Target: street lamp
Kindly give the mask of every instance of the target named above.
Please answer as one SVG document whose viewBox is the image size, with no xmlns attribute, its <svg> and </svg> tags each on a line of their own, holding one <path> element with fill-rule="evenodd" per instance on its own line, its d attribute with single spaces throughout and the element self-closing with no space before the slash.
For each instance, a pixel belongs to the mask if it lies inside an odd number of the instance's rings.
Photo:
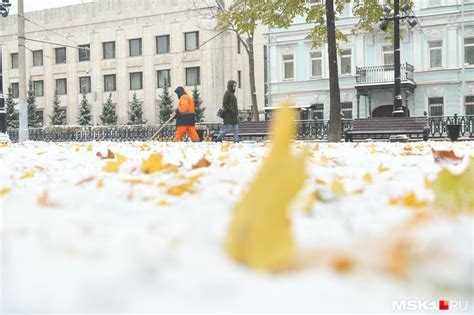
<svg viewBox="0 0 474 315">
<path fill-rule="evenodd" d="M 417 25 L 416 17 L 413 14 L 411 7 L 407 4 L 405 4 L 400 12 L 399 0 L 394 0 L 393 15 L 392 10 L 388 5 L 383 6 L 384 15 L 379 26 L 382 31 L 386 31 L 390 21 L 394 21 L 394 75 L 395 79 L 394 86 L 394 109 L 392 113 L 393 117 L 404 117 L 407 115 L 403 105 L 401 93 L 400 51 L 400 21 L 406 19 L 411 28 Z"/>
</svg>

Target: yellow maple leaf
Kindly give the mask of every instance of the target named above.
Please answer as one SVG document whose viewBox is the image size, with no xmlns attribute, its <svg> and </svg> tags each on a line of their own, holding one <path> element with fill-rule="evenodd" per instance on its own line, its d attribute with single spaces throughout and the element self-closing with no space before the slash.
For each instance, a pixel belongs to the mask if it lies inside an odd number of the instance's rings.
<svg viewBox="0 0 474 315">
<path fill-rule="evenodd" d="M 150 181 L 146 181 L 139 179 L 123 179 L 122 182 L 132 184 L 138 184 L 151 185 L 151 182 Z"/>
<path fill-rule="evenodd" d="M 191 182 L 187 182 L 182 184 L 181 184 L 170 187 L 167 191 L 167 194 L 174 196 L 181 196 L 186 193 L 194 193 L 195 191 L 193 187 L 193 183 Z"/>
<path fill-rule="evenodd" d="M 93 150 L 93 147 L 90 143 L 87 147 L 87 151 L 90 152 Z"/>
<path fill-rule="evenodd" d="M 445 168 L 440 171 L 436 180 L 432 184 L 432 188 L 435 195 L 435 205 L 441 208 L 449 209 L 459 211 L 467 211 L 474 212 L 474 158 L 471 158 L 467 167 L 461 174 L 454 174 Z"/>
<path fill-rule="evenodd" d="M 336 194 L 337 195 L 344 195 L 346 194 L 346 190 L 344 184 L 340 179 L 336 178 L 332 181 L 331 188 L 332 192 Z"/>
<path fill-rule="evenodd" d="M 371 184 L 373 182 L 373 178 L 371 174 L 370 173 L 366 173 L 363 178 L 364 182 L 368 184 Z"/>
<path fill-rule="evenodd" d="M 382 162 L 380 165 L 379 163 L 378 171 L 379 169 L 379 173 L 383 173 L 388 171 L 389 169 L 384 166 Z"/>
<path fill-rule="evenodd" d="M 163 159 L 163 155 L 159 153 L 152 153 L 147 160 L 143 160 L 141 169 L 143 173 L 147 174 L 151 174 L 157 172 L 165 170 L 169 170 L 173 168 L 175 166 L 168 164 L 164 164 L 162 163 Z"/>
<path fill-rule="evenodd" d="M 97 183 L 97 188 L 99 189 L 103 188 L 104 184 L 103 181 L 104 183 L 103 179 L 99 179 Z"/>
<path fill-rule="evenodd" d="M 320 160 L 320 164 L 325 167 L 328 166 L 329 162 L 330 159 L 327 157 L 328 156 L 322 155 Z"/>
<path fill-rule="evenodd" d="M 117 173 L 121 165 L 122 164 L 127 161 L 127 158 L 123 155 L 119 154 L 115 154 L 115 156 L 116 160 L 114 161 L 109 162 L 103 167 L 102 171 L 113 173 Z"/>
<path fill-rule="evenodd" d="M 7 194 L 11 192 L 11 189 L 7 187 L 5 188 L 0 189 L 0 196 L 6 195 Z"/>
<path fill-rule="evenodd" d="M 404 196 L 397 198 L 392 198 L 389 200 L 389 204 L 392 205 L 401 205 L 406 207 L 415 208 L 421 208 L 429 206 L 429 202 L 425 201 L 421 201 L 417 199 L 416 195 L 414 192 L 410 192 Z"/>
<path fill-rule="evenodd" d="M 303 157 L 293 155 L 290 144 L 294 137 L 296 130 L 293 111 L 289 108 L 290 102 L 286 101 L 278 111 L 272 125 L 272 136 L 273 144 L 270 152 L 249 188 L 233 210 L 233 216 L 228 231 L 226 242 L 226 250 L 229 256 L 235 260 L 256 269 L 267 271 L 278 271 L 287 267 L 293 258 L 294 250 L 294 242 L 291 232 L 291 224 L 288 214 L 289 206 L 303 186 L 306 179 L 306 174 Z"/>
<path fill-rule="evenodd" d="M 20 180 L 27 179 L 34 177 L 35 175 L 34 173 L 26 171 L 20 178 Z"/>
</svg>

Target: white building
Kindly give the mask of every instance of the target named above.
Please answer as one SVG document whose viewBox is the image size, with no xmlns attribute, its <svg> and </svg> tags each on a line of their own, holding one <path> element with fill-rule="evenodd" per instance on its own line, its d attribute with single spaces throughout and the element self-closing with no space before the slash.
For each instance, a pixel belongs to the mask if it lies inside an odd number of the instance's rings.
<svg viewBox="0 0 474 315">
<path fill-rule="evenodd" d="M 111 92 L 116 106 L 120 124 L 127 123 L 129 106 L 133 93 L 143 102 L 145 117 L 151 125 L 160 121 L 158 105 L 163 85 L 169 80 L 172 92 L 177 85 L 184 85 L 190 92 L 196 84 L 200 90 L 205 110 L 205 122 L 219 121 L 216 113 L 221 104 L 228 80 L 233 79 L 240 82 L 238 92 L 239 110 L 249 110 L 251 106 L 250 87 L 248 77 L 248 59 L 243 47 L 239 47 L 236 35 L 230 31 L 223 32 L 217 28 L 217 20 L 209 18 L 209 12 L 216 9 L 215 1 L 171 0 L 102 0 L 92 3 L 26 13 L 26 50 L 27 77 L 33 81 L 37 107 L 44 120 L 44 125 L 49 125 L 55 89 L 60 96 L 61 104 L 66 111 L 68 124 L 77 124 L 78 104 L 82 98 L 81 92 L 86 92 L 87 98 L 93 105 L 94 124 L 98 124 L 102 106 Z M 19 77 L 18 69 L 17 16 L 12 16 L 0 20 L 0 27 L 3 31 L 2 35 L 4 91 L 11 87 L 17 98 Z M 257 69 L 257 92 L 260 107 L 264 107 L 264 73 L 263 68 L 264 46 L 256 46 Z"/>
</svg>

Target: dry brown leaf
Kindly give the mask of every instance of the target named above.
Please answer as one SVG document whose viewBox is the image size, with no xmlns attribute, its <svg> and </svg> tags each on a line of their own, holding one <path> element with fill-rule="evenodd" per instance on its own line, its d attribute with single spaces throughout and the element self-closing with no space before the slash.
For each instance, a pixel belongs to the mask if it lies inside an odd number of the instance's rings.
<svg viewBox="0 0 474 315">
<path fill-rule="evenodd" d="M 86 183 L 93 181 L 96 177 L 94 176 L 90 176 L 92 177 L 88 177 L 81 180 L 75 184 L 75 186 L 79 186 Z"/>
<path fill-rule="evenodd" d="M 192 166 L 192 169 L 204 168 L 209 167 L 212 163 L 207 160 L 206 158 L 201 158 L 203 159 L 200 159 L 197 163 Z"/>
<path fill-rule="evenodd" d="M 435 163 L 444 163 L 442 162 L 449 163 L 458 163 L 462 161 L 464 157 L 460 157 L 456 156 L 453 150 L 438 150 L 432 149 L 432 153 L 435 161 Z"/>
<path fill-rule="evenodd" d="M 115 158 L 115 154 L 109 149 L 108 148 L 107 155 L 104 156 L 101 152 L 97 152 L 96 155 L 98 157 L 102 159 L 102 160 L 107 159 L 113 159 Z"/>
<path fill-rule="evenodd" d="M 341 255 L 333 258 L 331 262 L 331 265 L 334 270 L 340 273 L 347 273 L 353 270 L 356 264 L 354 260 L 350 257 L 345 255 Z"/>
</svg>

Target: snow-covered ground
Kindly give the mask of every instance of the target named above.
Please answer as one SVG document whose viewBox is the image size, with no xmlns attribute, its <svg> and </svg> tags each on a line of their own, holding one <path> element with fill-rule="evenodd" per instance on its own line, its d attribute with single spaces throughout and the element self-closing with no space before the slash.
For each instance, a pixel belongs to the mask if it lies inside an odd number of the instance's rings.
<svg viewBox="0 0 474 315">
<path fill-rule="evenodd" d="M 1 309 L 2 313 L 101 312 L 299 312 L 392 313 L 394 302 L 447 300 L 452 301 L 470 302 L 468 313 L 473 311 L 473 215 L 468 213 L 449 213 L 435 209 L 430 205 L 434 197 L 429 186 L 442 167 L 434 161 L 431 149 L 454 149 L 456 155 L 465 157 L 464 162 L 451 168 L 463 169 L 474 154 L 474 142 L 392 144 L 388 143 L 324 144 L 297 142 L 293 144 L 294 150 L 305 155 L 308 178 L 303 191 L 293 204 L 291 213 L 292 229 L 297 248 L 295 263 L 289 270 L 275 274 L 260 272 L 239 264 L 227 256 L 224 243 L 233 208 L 253 179 L 270 147 L 269 143 L 218 144 L 210 143 L 67 143 L 61 144 L 28 142 L 0 147 L 0 186 L 2 261 L 2 292 Z M 145 175 L 141 165 L 154 153 L 162 153 L 166 170 Z M 96 153 L 106 156 L 108 149 L 127 158 L 113 173 L 114 160 L 101 159 Z M 199 168 L 193 167 L 202 157 L 212 164 Z M 410 194 L 417 198 L 406 201 Z"/>
</svg>

